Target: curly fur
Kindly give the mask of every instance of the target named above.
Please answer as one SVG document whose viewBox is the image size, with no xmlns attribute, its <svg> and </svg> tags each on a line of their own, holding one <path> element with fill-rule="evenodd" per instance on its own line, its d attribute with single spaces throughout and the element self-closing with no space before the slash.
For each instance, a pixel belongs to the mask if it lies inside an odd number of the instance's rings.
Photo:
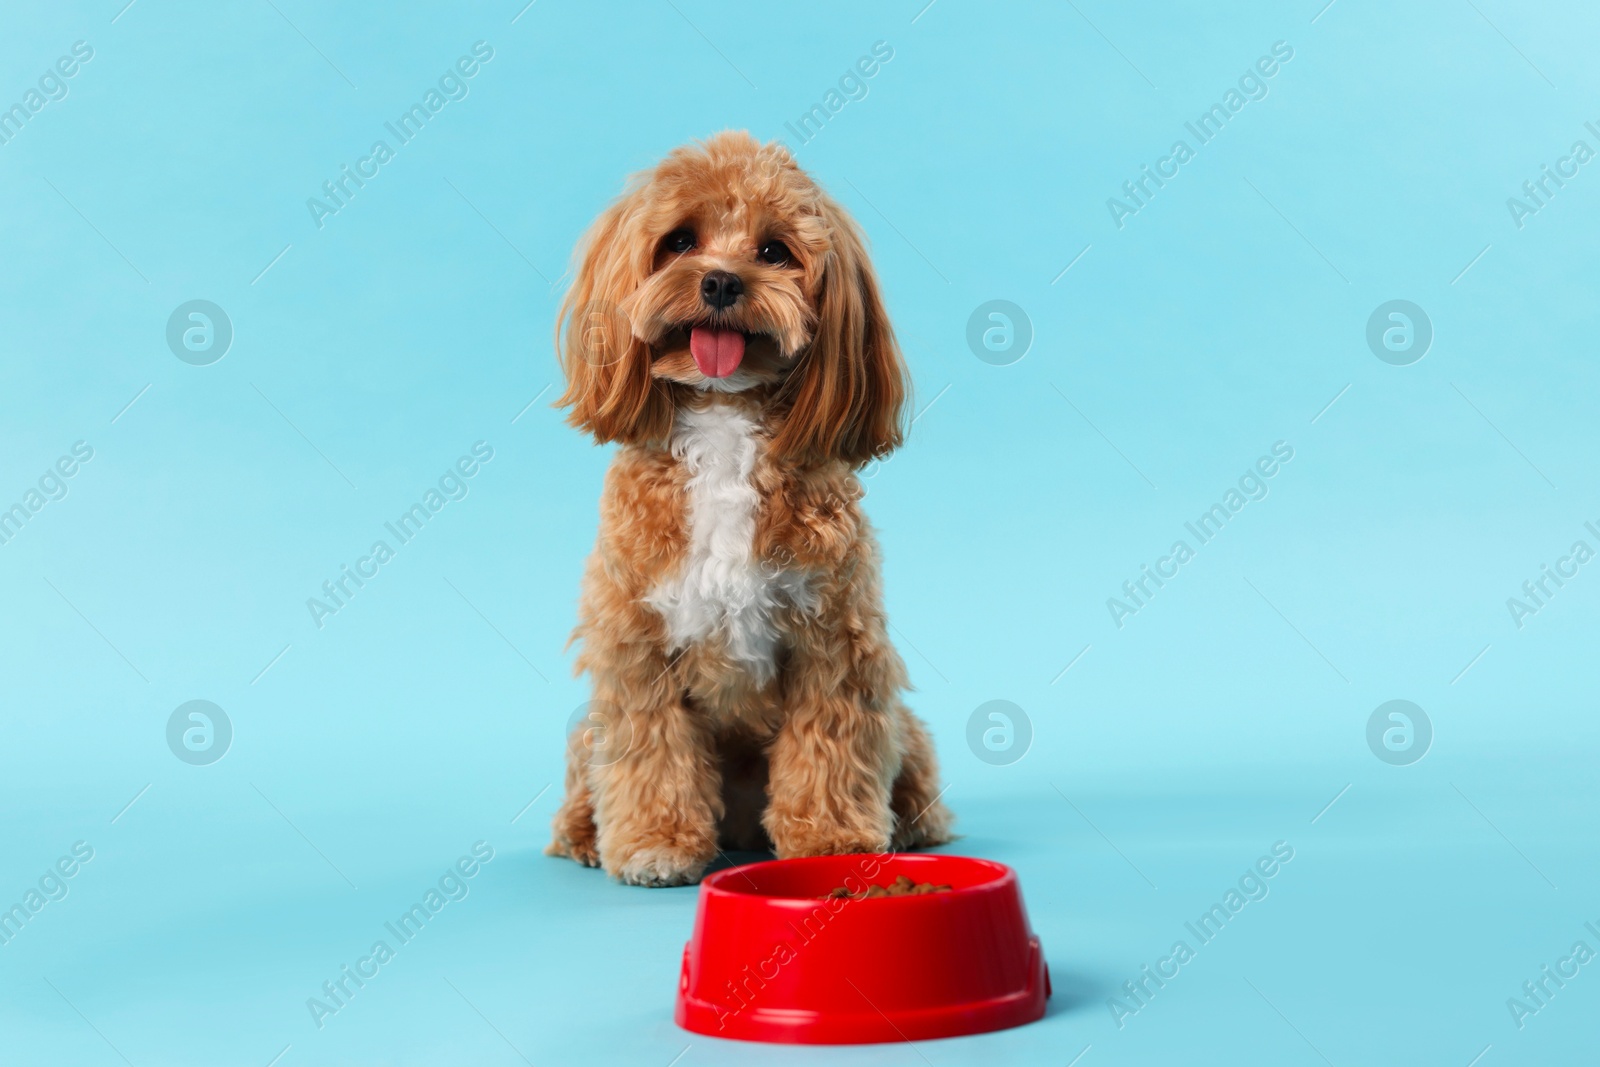
<svg viewBox="0 0 1600 1067">
<path fill-rule="evenodd" d="M 548 852 L 602 867 L 626 883 L 662 886 L 696 881 L 722 848 L 772 848 L 780 857 L 881 850 L 946 842 L 952 817 L 939 799 L 937 761 L 925 729 L 900 700 L 906 672 L 886 633 L 877 543 L 860 506 L 858 466 L 899 446 L 907 377 L 860 235 L 847 215 L 800 170 L 782 146 L 729 132 L 671 154 L 601 215 L 585 241 L 557 330 L 572 422 L 599 440 L 621 443 L 602 492 L 599 540 L 585 573 L 576 638 L 606 742 L 603 756 L 586 729 L 568 739 L 566 791 Z M 740 331 L 747 339 L 744 361 L 729 377 L 707 378 L 688 351 L 695 326 Z M 701 297 L 701 280 L 713 269 L 737 274 L 744 292 L 731 307 L 712 309 Z M 696 239 L 688 253 L 664 250 L 666 235 L 687 229 Z M 780 263 L 765 261 L 757 249 L 780 239 L 790 255 Z"/>
</svg>

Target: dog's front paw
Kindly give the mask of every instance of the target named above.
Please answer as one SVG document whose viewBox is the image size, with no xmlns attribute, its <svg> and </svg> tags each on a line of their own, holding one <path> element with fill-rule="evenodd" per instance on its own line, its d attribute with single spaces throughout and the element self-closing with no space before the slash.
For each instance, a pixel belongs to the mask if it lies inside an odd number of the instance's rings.
<svg viewBox="0 0 1600 1067">
<path fill-rule="evenodd" d="M 775 825 L 770 827 L 777 857 L 786 859 L 813 856 L 864 853 L 882 853 L 888 850 L 890 843 L 890 834 L 865 828 L 853 829 L 842 827 L 819 827 L 801 823 L 792 823 L 786 826 Z"/>
<path fill-rule="evenodd" d="M 585 798 L 575 804 L 570 798 L 561 805 L 552 823 L 552 840 L 545 850 L 546 855 L 570 858 L 587 867 L 600 867 L 600 859 L 597 841 L 597 829 L 594 823 L 592 809 Z"/>
<path fill-rule="evenodd" d="M 578 841 L 561 838 L 554 839 L 545 849 L 545 855 L 570 858 L 584 866 L 593 868 L 601 866 L 599 854 L 592 834 L 586 839 Z"/>
<path fill-rule="evenodd" d="M 642 845 L 622 856 L 615 863 L 607 862 L 606 867 L 609 873 L 625 884 L 652 887 L 665 887 L 695 884 L 699 881 L 712 857 L 699 851 L 668 844 Z"/>
</svg>

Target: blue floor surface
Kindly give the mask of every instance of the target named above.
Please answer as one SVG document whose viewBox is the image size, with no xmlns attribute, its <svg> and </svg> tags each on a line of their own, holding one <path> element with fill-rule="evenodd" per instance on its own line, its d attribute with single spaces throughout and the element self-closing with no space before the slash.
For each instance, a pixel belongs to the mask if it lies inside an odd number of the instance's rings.
<svg viewBox="0 0 1600 1067">
<path fill-rule="evenodd" d="M 0 1065 L 7 1067 L 480 1067 L 777 1063 L 1501 1067 L 1593 1062 L 1600 1007 L 1600 625 L 1600 257 L 1599 12 L 1591 5 L 1504 0 L 983 3 L 965 0 L 757 5 L 721 0 L 314 4 L 309 0 L 73 0 L 0 9 L 0 910 Z M 1008 1033 L 877 1047 L 806 1049 L 735 1045 L 675 1029 L 671 1008 L 696 890 L 635 890 L 541 853 L 559 796 L 564 725 L 589 696 L 566 646 L 609 454 L 563 423 L 552 332 L 574 244 L 634 170 L 726 127 L 780 140 L 859 223 L 915 385 L 906 448 L 861 472 L 884 557 L 885 606 L 964 836 L 949 848 L 1016 867 L 1057 991 L 1044 1021 Z M 357 587 L 344 576 L 430 491 L 439 506 Z M 433 890 L 438 911 L 403 941 L 387 929 Z M 1221 903 L 1227 924 L 1202 941 L 1189 928 Z M 1274 848 L 1293 855 L 1262 882 L 1249 874 Z"/>
</svg>

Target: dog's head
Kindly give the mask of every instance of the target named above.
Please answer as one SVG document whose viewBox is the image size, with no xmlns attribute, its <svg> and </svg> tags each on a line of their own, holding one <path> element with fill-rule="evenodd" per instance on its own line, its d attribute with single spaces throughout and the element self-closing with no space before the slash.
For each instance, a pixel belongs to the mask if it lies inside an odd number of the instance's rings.
<svg viewBox="0 0 1600 1067">
<path fill-rule="evenodd" d="M 637 177 L 594 224 L 579 251 L 575 280 L 563 303 L 556 334 L 568 387 L 559 404 L 572 407 L 569 420 L 603 442 L 665 442 L 677 407 L 699 391 L 758 392 L 773 413 L 773 451 L 790 460 L 839 459 L 856 466 L 898 447 L 908 380 L 860 235 L 850 217 L 799 168 L 782 144 L 761 145 L 747 134 L 730 132 L 675 151 L 652 170 Z"/>
</svg>

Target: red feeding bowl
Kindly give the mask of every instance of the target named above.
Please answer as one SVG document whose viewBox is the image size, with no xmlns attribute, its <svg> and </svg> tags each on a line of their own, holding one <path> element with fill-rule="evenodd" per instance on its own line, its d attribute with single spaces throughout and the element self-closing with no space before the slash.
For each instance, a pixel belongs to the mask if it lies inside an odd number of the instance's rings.
<svg viewBox="0 0 1600 1067">
<path fill-rule="evenodd" d="M 678 1025 L 695 1033 L 753 1041 L 814 1044 L 869 1043 L 946 1037 L 1014 1027 L 1041 1018 L 1051 989 L 1039 939 L 1031 932 L 1015 872 L 1005 865 L 975 858 L 927 854 L 860 854 L 773 861 L 726 869 L 702 881 L 693 934 L 685 949 L 675 1016 Z M 900 874 L 916 882 L 952 886 L 952 891 L 865 899 L 827 898 L 837 886 L 858 894 L 871 885 L 888 885 Z"/>
</svg>

